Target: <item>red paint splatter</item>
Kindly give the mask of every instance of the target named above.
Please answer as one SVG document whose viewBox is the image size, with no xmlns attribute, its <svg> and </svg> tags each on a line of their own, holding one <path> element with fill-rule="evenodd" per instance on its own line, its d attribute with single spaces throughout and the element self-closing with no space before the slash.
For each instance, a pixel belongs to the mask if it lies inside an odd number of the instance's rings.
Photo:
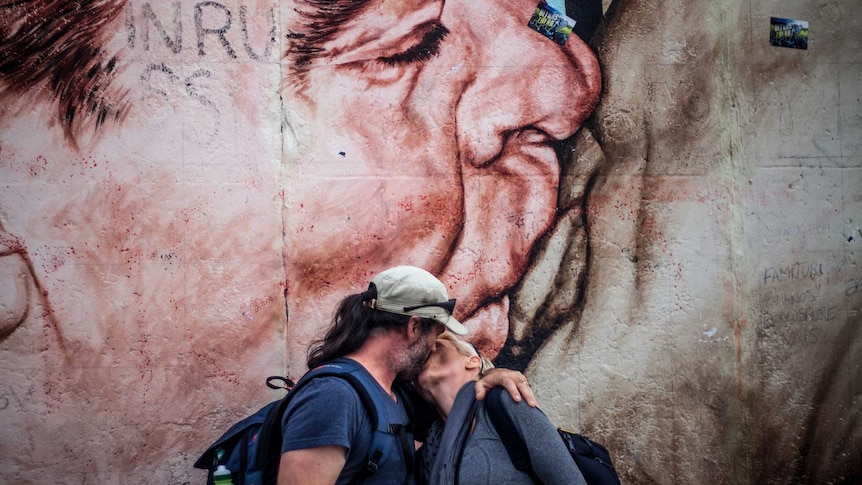
<svg viewBox="0 0 862 485">
<path fill-rule="evenodd" d="M 11 234 L 0 233 L 0 255 L 15 253 L 24 253 L 26 252 L 23 240 L 16 236 L 10 235 Z"/>
<path fill-rule="evenodd" d="M 264 298 L 254 298 L 249 302 L 243 305 L 242 306 L 241 314 L 246 318 L 252 321 L 256 315 L 263 309 L 274 301 L 274 296 L 269 295 Z"/>
</svg>

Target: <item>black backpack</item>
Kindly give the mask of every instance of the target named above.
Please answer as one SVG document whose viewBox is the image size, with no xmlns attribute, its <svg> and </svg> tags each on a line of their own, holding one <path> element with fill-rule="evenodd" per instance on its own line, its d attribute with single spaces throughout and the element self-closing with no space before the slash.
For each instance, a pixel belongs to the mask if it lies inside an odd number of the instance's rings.
<svg viewBox="0 0 862 485">
<path fill-rule="evenodd" d="M 253 414 L 234 424 L 202 454 L 194 464 L 196 468 L 208 470 L 207 485 L 214 484 L 213 474 L 219 465 L 224 465 L 231 473 L 234 485 L 267 485 L 276 483 L 281 455 L 282 435 L 282 416 L 289 402 L 299 389 L 316 377 L 337 376 L 349 382 L 358 394 L 370 417 L 374 431 L 365 472 L 366 476 L 375 472 L 391 450 L 391 440 L 385 435 L 398 434 L 409 472 L 413 461 L 413 443 L 405 427 L 388 423 L 385 403 L 375 399 L 376 394 L 368 391 L 374 384 L 356 362 L 348 359 L 338 359 L 321 365 L 305 374 L 295 386 L 289 379 L 282 377 L 267 377 L 267 386 L 274 389 L 288 389 L 287 395 L 281 399 L 271 402 Z M 412 414 L 411 401 L 403 387 L 397 383 L 392 387 L 407 407 L 408 414 Z M 281 381 L 283 385 L 274 385 L 273 381 Z"/>
<path fill-rule="evenodd" d="M 620 485 L 620 480 L 615 470 L 608 450 L 603 446 L 582 435 L 558 428 L 557 430 L 565 444 L 571 456 L 583 475 L 588 485 Z M 494 388 L 487 393 L 485 400 L 485 408 L 497 432 L 504 444 L 515 468 L 528 474 L 535 483 L 542 483 L 536 475 L 532 467 L 528 451 L 523 438 L 514 425 L 511 417 L 500 400 L 502 395 L 503 388 Z"/>
</svg>

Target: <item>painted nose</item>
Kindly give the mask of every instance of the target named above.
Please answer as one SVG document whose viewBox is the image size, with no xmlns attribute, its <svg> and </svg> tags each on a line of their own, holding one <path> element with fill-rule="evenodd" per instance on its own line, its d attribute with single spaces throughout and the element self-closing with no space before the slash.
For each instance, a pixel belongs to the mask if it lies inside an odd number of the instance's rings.
<svg viewBox="0 0 862 485">
<path fill-rule="evenodd" d="M 445 272 L 462 308 L 468 315 L 485 301 L 498 297 L 518 281 L 525 271 L 533 245 L 552 225 L 555 217 L 560 169 L 558 155 L 559 142 L 572 136 L 598 103 L 601 87 L 601 75 L 597 58 L 587 44 L 573 34 L 562 46 L 528 27 L 527 23 L 535 6 L 527 2 L 502 2 L 509 14 L 494 18 L 493 27 L 462 26 L 457 32 L 465 53 L 464 62 L 473 76 L 465 85 L 456 108 L 457 139 L 464 183 L 465 221 L 460 242 Z M 464 9 L 487 9 L 482 2 L 457 3 Z"/>
<path fill-rule="evenodd" d="M 587 44 L 573 34 L 562 46 L 526 26 L 526 18 L 520 26 L 513 17 L 509 26 L 483 30 L 476 35 L 486 37 L 473 44 L 484 48 L 474 50 L 479 55 L 467 61 L 477 64 L 476 78 L 464 92 L 456 113 L 461 159 L 479 168 L 493 163 L 509 141 L 523 133 L 528 133 L 533 141 L 545 136 L 550 140 L 564 140 L 576 132 L 598 103 L 601 87 L 601 75 L 597 58 Z"/>
</svg>

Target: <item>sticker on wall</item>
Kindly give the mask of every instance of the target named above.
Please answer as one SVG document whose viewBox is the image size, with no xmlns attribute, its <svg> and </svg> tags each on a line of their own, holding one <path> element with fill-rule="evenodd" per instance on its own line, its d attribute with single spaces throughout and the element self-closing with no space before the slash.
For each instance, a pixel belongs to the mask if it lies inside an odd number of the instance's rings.
<svg viewBox="0 0 862 485">
<path fill-rule="evenodd" d="M 807 49 L 808 45 L 809 24 L 808 21 L 771 17 L 770 20 L 770 44 L 774 46 L 802 49 Z"/>
<path fill-rule="evenodd" d="M 529 27 L 551 39 L 560 45 L 564 44 L 572 32 L 576 22 L 572 19 L 565 15 L 565 4 L 564 0 L 541 0 L 535 10 L 528 23 Z"/>
</svg>

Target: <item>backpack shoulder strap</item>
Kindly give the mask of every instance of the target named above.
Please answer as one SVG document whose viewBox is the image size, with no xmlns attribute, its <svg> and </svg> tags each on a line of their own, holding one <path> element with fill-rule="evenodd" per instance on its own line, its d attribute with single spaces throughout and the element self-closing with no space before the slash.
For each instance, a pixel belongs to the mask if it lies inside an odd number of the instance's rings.
<svg viewBox="0 0 862 485">
<path fill-rule="evenodd" d="M 331 364 L 341 366 L 331 374 L 327 373 L 326 375 L 335 375 L 344 379 L 352 385 L 369 415 L 373 430 L 372 441 L 368 454 L 365 472 L 366 476 L 374 473 L 391 450 L 391 440 L 387 435 L 393 434 L 398 435 L 401 431 L 400 426 L 390 425 L 386 404 L 379 399 L 379 394 L 368 390 L 377 384 L 371 381 L 369 376 L 360 370 L 359 366 L 355 362 L 347 360 L 343 361 L 339 360 Z"/>
<path fill-rule="evenodd" d="M 505 389 L 501 387 L 495 387 L 486 394 L 484 407 L 492 423 L 503 443 L 515 468 L 528 474 L 534 483 L 542 483 L 532 467 L 528 449 L 524 440 L 514 423 L 513 419 L 504 407 L 502 400 Z"/>
<path fill-rule="evenodd" d="M 369 415 L 374 430 L 365 473 L 370 474 L 376 471 L 382 461 L 388 454 L 391 448 L 391 440 L 385 435 L 390 434 L 401 435 L 402 448 L 408 468 L 412 467 L 412 450 L 404 447 L 406 431 L 401 426 L 390 425 L 386 404 L 377 398 L 377 393 L 368 392 L 373 385 L 368 376 L 356 362 L 348 359 L 338 359 L 323 364 L 307 372 L 278 404 L 271 409 L 262 428 L 259 445 L 261 452 L 257 455 L 259 468 L 266 471 L 265 477 L 275 479 L 281 454 L 282 432 L 281 421 L 288 404 L 297 391 L 316 378 L 336 375 L 351 384 Z"/>
</svg>

